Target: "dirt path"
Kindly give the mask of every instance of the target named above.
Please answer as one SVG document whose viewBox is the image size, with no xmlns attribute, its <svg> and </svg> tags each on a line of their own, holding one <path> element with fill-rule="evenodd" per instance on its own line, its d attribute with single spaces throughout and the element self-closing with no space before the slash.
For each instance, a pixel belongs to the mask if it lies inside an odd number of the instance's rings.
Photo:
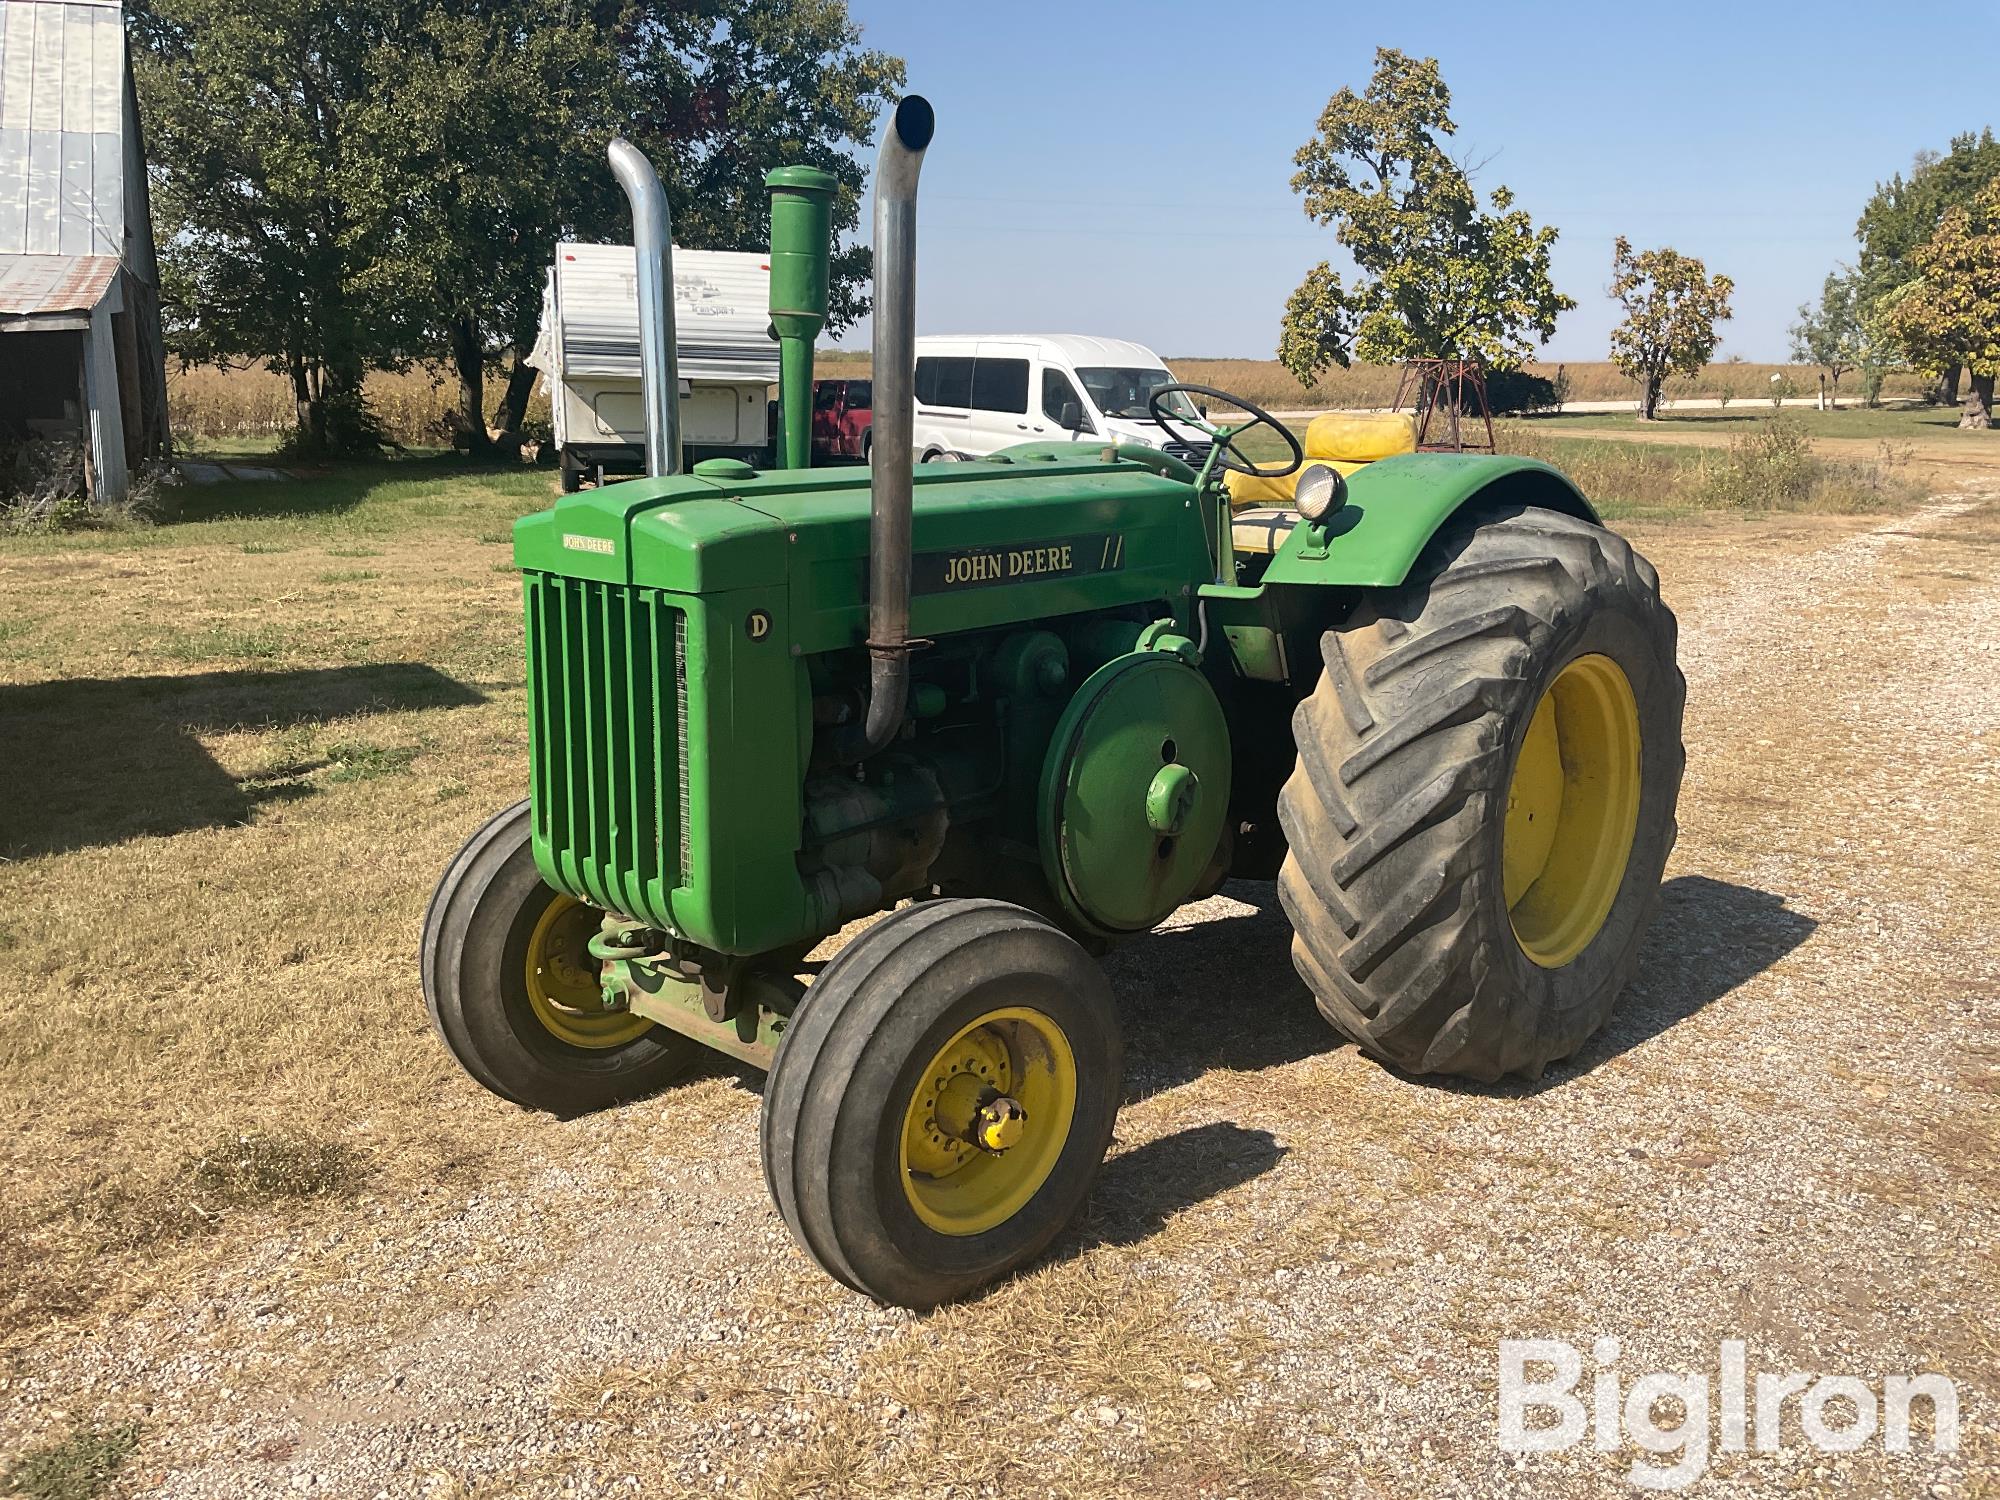
<svg viewBox="0 0 2000 1500">
<path fill-rule="evenodd" d="M 166 1295 L 4 1393 L 43 1414 L 124 1407 L 147 1425 L 127 1487 L 168 1496 L 756 1493 L 1626 1495 L 1634 1448 L 1512 1457 L 1495 1446 L 1497 1346 L 1501 1338 L 1565 1338 L 1583 1352 L 1587 1392 L 1593 1337 L 1616 1336 L 1621 1389 L 1646 1371 L 1716 1371 L 1721 1340 L 1746 1340 L 1750 1370 L 1882 1375 L 1936 1369 L 1957 1380 L 1963 1416 L 1957 1455 L 1936 1455 L 1921 1421 L 1912 1454 L 1821 1454 L 1800 1436 L 1793 1402 L 1777 1454 L 1717 1454 L 1698 1493 L 1976 1496 L 2000 1483 L 1999 1328 L 2000 954 L 2000 486 L 1888 522 L 1642 527 L 1678 612 L 1690 691 L 1681 839 L 1642 973 L 1607 1034 L 1530 1090 L 1413 1083 L 1334 1045 L 1289 970 L 1284 922 L 1267 887 L 1236 886 L 1110 960 L 1131 1040 L 1129 1101 L 1092 1217 L 1050 1266 L 971 1306 L 922 1320 L 872 1307 L 826 1283 L 790 1246 L 757 1176 L 755 1084 L 722 1075 L 593 1120 L 552 1124 L 523 1187 L 359 1208 Z M 467 1085 L 440 1109 L 500 1110 Z"/>
</svg>

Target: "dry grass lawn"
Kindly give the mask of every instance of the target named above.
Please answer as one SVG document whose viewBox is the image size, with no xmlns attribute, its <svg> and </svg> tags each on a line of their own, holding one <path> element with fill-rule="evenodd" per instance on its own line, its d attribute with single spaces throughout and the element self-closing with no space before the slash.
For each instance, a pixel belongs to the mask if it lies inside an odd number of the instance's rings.
<svg viewBox="0 0 2000 1500">
<path fill-rule="evenodd" d="M 1899 517 L 1655 518 L 1634 528 L 1668 580 L 1692 685 L 1683 837 L 1644 975 L 1610 1033 L 1536 1089 L 1417 1085 L 1336 1046 L 1294 980 L 1270 890 L 1237 885 L 1108 960 L 1130 1038 L 1126 1107 L 1091 1213 L 1047 1263 L 979 1301 L 923 1319 L 871 1307 L 812 1271 L 766 1206 L 755 1160 L 755 1080 L 726 1067 L 598 1118 L 552 1121 L 502 1106 L 462 1076 L 427 1031 L 413 954 L 434 877 L 469 830 L 522 792 L 525 752 L 519 608 L 506 525 L 553 495 L 548 475 L 411 462 L 194 495 L 183 523 L 153 530 L 0 540 L 0 1140 L 0 1463 L 105 1467 L 104 1493 L 964 1495 L 1614 1494 L 1631 1455 L 1580 1453 L 1519 1473 L 1490 1444 L 1496 1339 L 1620 1330 L 1645 1368 L 1682 1368 L 1745 1335 L 1767 1368 L 1949 1370 L 1973 1394 L 1958 1458 L 1720 1459 L 1728 1493 L 1994 1495 L 1999 1091 L 1994 705 L 2000 686 L 2000 503 Z"/>
</svg>

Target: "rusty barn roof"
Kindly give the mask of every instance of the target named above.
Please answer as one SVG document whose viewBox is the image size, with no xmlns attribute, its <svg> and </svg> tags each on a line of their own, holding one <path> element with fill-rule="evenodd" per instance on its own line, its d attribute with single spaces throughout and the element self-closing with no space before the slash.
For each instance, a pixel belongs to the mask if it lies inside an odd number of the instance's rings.
<svg viewBox="0 0 2000 1500">
<path fill-rule="evenodd" d="M 0 266 L 17 257 L 70 260 L 110 257 L 114 263 L 126 253 L 126 54 L 121 12 L 116 0 L 0 0 Z M 55 290 L 71 286 L 84 271 L 34 267 L 2 271 L 10 283 L 21 276 Z"/>
<path fill-rule="evenodd" d="M 118 258 L 110 256 L 21 255 L 0 257 L 0 316 L 91 310 L 104 297 L 119 269 Z"/>
</svg>

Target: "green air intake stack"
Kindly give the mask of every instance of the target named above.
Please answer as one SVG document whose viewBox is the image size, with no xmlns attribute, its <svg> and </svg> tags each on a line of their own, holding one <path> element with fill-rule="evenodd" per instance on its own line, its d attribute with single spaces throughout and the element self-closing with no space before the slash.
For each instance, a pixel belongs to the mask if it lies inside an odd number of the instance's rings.
<svg viewBox="0 0 2000 1500">
<path fill-rule="evenodd" d="M 814 344 L 827 319 L 832 205 L 837 180 L 826 171 L 802 165 L 777 168 L 765 177 L 771 198 L 770 311 L 780 347 L 780 423 L 778 463 L 781 468 L 802 469 L 809 466 Z"/>
</svg>

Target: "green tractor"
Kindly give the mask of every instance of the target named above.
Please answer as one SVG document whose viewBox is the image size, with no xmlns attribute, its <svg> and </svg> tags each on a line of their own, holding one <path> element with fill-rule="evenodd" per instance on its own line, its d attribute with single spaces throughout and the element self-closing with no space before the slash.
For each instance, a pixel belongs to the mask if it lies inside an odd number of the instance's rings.
<svg viewBox="0 0 2000 1500">
<path fill-rule="evenodd" d="M 531 795 L 478 830 L 445 872 L 424 921 L 422 976 L 435 1029 L 473 1078 L 519 1106 L 575 1114 L 654 1091 L 711 1049 L 767 1071 L 760 1136 L 769 1191 L 800 1246 L 832 1276 L 880 1301 L 924 1309 L 963 1296 L 1037 1257 L 1081 1208 L 1109 1144 L 1122 1089 L 1118 1008 L 1094 956 L 1234 878 L 1277 881 L 1300 975 L 1334 1029 L 1397 1069 L 1497 1081 L 1573 1055 L 1604 1022 L 1635 967 L 1675 831 L 1684 686 L 1655 573 L 1557 470 L 1522 458 L 1419 453 L 1300 475 L 1294 507 L 1241 547 L 1222 476 L 1251 469 L 1243 434 L 1264 424 L 1302 456 L 1287 430 L 1247 401 L 1171 385 L 1154 394 L 1155 414 L 1206 454 L 1199 469 L 1140 445 L 1030 444 L 969 464 L 912 465 L 915 200 L 934 113 L 911 95 L 886 126 L 876 180 L 873 468 L 806 468 L 812 339 L 826 314 L 829 178 L 804 167 L 773 172 L 773 320 L 782 344 L 780 467 L 710 459 L 679 475 L 666 202 L 645 158 L 621 141 L 612 159 L 634 206 L 652 477 L 567 497 L 514 532 L 525 588 Z M 803 982 L 813 946 L 874 913 L 884 913 Z M 1189 394 L 1223 399 L 1249 415 L 1239 426 L 1202 419 Z"/>
</svg>

